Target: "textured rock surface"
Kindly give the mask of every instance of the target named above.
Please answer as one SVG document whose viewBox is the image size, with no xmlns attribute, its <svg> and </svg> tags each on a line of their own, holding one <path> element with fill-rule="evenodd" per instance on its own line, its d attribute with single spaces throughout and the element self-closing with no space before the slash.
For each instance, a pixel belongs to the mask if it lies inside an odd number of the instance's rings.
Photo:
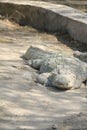
<svg viewBox="0 0 87 130">
<path fill-rule="evenodd" d="M 65 89 L 70 89 L 79 88 L 81 86 L 82 82 L 86 81 L 87 77 L 87 75 L 86 64 L 78 59 L 74 57 L 69 55 L 62 52 L 55 53 L 47 52 L 38 48 L 30 47 L 26 53 L 25 53 L 24 57 L 28 60 L 28 64 L 32 66 L 34 68 L 39 69 L 40 73 L 39 77 L 37 77 L 38 82 L 42 84 L 43 84 L 60 88 Z"/>
</svg>

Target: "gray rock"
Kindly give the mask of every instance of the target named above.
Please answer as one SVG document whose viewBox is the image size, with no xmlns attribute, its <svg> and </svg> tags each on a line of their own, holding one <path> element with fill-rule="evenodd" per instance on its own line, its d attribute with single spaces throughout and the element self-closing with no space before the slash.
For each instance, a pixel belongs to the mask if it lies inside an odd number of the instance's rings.
<svg viewBox="0 0 87 130">
<path fill-rule="evenodd" d="M 87 76 L 87 64 L 79 60 L 79 59 L 62 52 L 55 53 L 47 52 L 38 48 L 30 47 L 26 53 L 25 53 L 24 57 L 28 60 L 28 64 L 34 68 L 39 70 L 41 75 L 37 76 L 37 80 L 39 83 L 51 86 L 57 87 L 63 89 L 75 89 L 80 87 L 85 80 L 86 82 Z"/>
</svg>

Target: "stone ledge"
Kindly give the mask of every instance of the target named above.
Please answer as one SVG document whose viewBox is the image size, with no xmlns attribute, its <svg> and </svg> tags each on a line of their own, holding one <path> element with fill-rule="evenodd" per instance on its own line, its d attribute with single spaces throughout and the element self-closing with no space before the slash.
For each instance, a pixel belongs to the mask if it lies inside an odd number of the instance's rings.
<svg viewBox="0 0 87 130">
<path fill-rule="evenodd" d="M 22 1 L 24 0 L 20 1 L 22 2 L 18 1 L 9 0 L 9 3 L 8 0 L 1 0 L 0 5 L 0 12 L 2 15 L 6 15 L 11 16 L 14 12 L 14 15 L 13 16 L 15 21 L 17 22 L 17 17 L 19 18 L 18 22 L 22 24 L 25 24 L 30 25 L 38 29 L 41 29 L 46 31 L 53 32 L 61 31 L 68 32 L 73 39 L 76 40 L 81 41 L 79 42 L 87 43 L 87 14 L 83 12 L 77 10 L 67 6 L 63 5 L 52 4 L 47 2 L 35 1 L 27 1 L 29 0 Z M 11 5 L 13 7 L 10 11 L 6 10 L 6 13 L 4 9 L 5 9 L 7 5 Z M 2 5 L 3 3 L 3 7 Z"/>
</svg>

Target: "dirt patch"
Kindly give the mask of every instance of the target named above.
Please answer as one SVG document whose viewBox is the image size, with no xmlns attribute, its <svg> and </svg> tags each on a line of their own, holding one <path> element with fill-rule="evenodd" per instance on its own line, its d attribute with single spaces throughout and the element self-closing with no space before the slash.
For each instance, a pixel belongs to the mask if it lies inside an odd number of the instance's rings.
<svg viewBox="0 0 87 130">
<path fill-rule="evenodd" d="M 74 114 L 74 115 L 67 118 L 62 122 L 62 125 L 55 125 L 55 124 L 50 128 L 46 129 L 49 130 L 86 130 L 87 128 L 87 116 L 86 118 L 87 113 L 84 113 L 82 112 L 78 114 Z"/>
</svg>

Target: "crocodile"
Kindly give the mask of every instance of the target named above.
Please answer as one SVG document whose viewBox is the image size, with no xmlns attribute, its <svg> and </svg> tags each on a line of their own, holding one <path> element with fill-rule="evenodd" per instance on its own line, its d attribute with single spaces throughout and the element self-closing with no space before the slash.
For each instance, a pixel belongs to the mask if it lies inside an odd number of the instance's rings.
<svg viewBox="0 0 87 130">
<path fill-rule="evenodd" d="M 85 52 L 75 51 L 73 55 L 78 58 L 84 62 L 86 62 L 87 64 L 87 52 Z"/>
<path fill-rule="evenodd" d="M 39 84 L 44 84 L 46 86 L 51 86 L 56 87 L 58 88 L 67 90 L 68 89 L 76 89 L 81 87 L 82 83 L 86 81 L 87 79 L 87 63 L 84 62 L 73 56 L 74 55 L 67 54 L 63 52 L 57 52 L 55 53 L 46 51 L 36 47 L 32 47 L 32 45 L 26 52 L 24 55 L 24 57 L 26 60 L 28 65 L 29 65 L 35 69 L 36 69 L 40 72 L 39 73 L 36 78 L 37 82 L 41 83 Z"/>
</svg>

